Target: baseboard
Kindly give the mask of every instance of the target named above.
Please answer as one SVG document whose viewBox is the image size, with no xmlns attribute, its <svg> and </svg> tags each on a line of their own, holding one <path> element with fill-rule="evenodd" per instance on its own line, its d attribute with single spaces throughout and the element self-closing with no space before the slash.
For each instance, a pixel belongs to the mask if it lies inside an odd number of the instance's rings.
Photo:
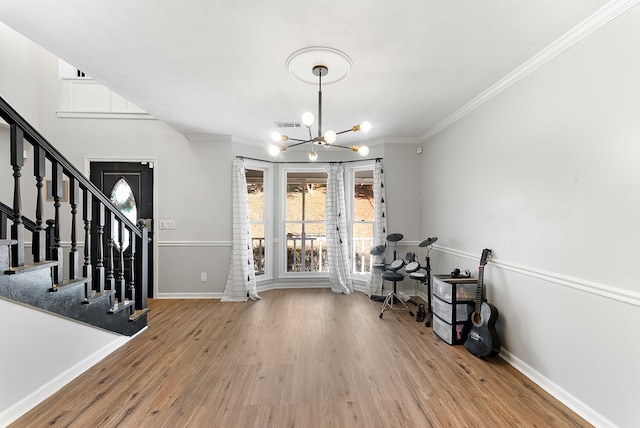
<svg viewBox="0 0 640 428">
<path fill-rule="evenodd" d="M 598 413 L 561 387 L 508 351 L 502 348 L 499 355 L 504 360 L 528 378 L 535 384 L 543 389 L 572 410 L 591 424 L 597 427 L 604 428 L 616 428 L 616 425 Z"/>
<path fill-rule="evenodd" d="M 134 337 L 120 336 L 115 340 L 77 364 L 73 366 L 10 407 L 0 412 L 0 427 L 7 426 L 29 411 L 77 377 L 99 362 L 117 349 L 125 344 Z"/>
<path fill-rule="evenodd" d="M 206 293 L 157 293 L 154 299 L 221 299 L 223 295 L 223 292 L 210 292 Z"/>
</svg>

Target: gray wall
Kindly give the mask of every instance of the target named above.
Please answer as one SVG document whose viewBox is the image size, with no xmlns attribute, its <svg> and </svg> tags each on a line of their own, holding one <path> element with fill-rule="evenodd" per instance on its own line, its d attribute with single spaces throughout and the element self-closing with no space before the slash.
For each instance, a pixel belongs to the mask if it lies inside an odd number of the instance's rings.
<svg viewBox="0 0 640 428">
<path fill-rule="evenodd" d="M 492 248 L 496 258 L 486 268 L 488 298 L 500 311 L 498 329 L 503 341 L 503 357 L 600 426 L 636 426 L 640 418 L 637 387 L 640 383 L 639 347 L 634 328 L 640 318 L 640 288 L 635 267 L 640 254 L 640 65 L 637 53 L 640 36 L 640 9 L 637 5 L 423 143 L 422 228 L 441 236 L 432 257 L 436 272 L 449 272 L 454 265 L 476 271 L 482 248 Z"/>
</svg>

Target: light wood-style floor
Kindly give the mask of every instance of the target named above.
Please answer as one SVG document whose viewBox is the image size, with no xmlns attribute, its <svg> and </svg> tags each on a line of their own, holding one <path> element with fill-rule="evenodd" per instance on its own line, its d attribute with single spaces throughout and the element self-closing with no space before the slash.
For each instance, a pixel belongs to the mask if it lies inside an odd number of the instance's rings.
<svg viewBox="0 0 640 428">
<path fill-rule="evenodd" d="M 450 346 L 438 339 L 431 329 L 416 321 L 405 311 L 387 311 L 382 320 L 378 317 L 380 303 L 369 300 L 364 294 L 338 295 L 327 289 L 297 289 L 262 292 L 263 301 L 227 304 L 216 300 L 152 300 L 148 329 L 15 422 L 12 427 L 328 427 L 586 427 L 590 425 L 499 358 L 487 361 L 474 357 L 461 346 Z"/>
</svg>

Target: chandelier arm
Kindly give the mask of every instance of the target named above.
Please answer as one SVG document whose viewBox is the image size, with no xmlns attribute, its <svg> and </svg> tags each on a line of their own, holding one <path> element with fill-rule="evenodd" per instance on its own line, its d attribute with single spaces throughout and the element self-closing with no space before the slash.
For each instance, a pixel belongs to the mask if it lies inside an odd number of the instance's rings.
<svg viewBox="0 0 640 428">
<path fill-rule="evenodd" d="M 352 129 L 348 129 L 343 131 L 337 132 L 336 131 L 336 135 L 345 134 L 343 133 L 351 132 L 354 130 Z"/>
<path fill-rule="evenodd" d="M 291 139 L 290 137 L 290 141 L 291 140 L 297 141 L 297 143 L 291 144 L 286 147 L 289 148 L 301 145 L 303 144 L 312 142 L 314 140 L 309 140 Z"/>
<path fill-rule="evenodd" d="M 345 146 L 333 144 L 331 144 L 330 147 L 333 148 L 333 147 L 347 149 L 352 150 L 352 146 Z"/>
</svg>

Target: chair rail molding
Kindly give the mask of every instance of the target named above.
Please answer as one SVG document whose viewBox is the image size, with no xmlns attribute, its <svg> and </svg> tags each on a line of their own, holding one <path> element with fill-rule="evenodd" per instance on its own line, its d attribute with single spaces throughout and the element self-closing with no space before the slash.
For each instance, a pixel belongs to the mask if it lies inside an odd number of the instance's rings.
<svg viewBox="0 0 640 428">
<path fill-rule="evenodd" d="M 489 264 L 497 268 L 513 272 L 578 290 L 621 302 L 636 306 L 640 306 L 640 293 L 614 286 L 595 282 L 562 274 L 547 271 L 498 259 L 492 257 Z M 473 254 L 438 245 L 434 245 L 433 250 L 452 255 L 460 258 L 472 260 L 477 262 L 478 258 L 477 254 Z"/>
</svg>

